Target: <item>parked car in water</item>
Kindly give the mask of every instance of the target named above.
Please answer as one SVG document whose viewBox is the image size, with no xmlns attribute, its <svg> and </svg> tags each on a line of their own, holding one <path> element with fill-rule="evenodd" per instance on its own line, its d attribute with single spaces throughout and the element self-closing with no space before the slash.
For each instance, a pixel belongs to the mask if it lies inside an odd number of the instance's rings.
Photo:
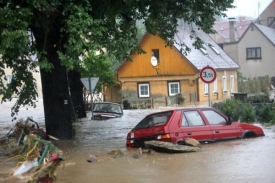
<svg viewBox="0 0 275 183">
<path fill-rule="evenodd" d="M 144 147 L 144 142 L 151 140 L 156 140 L 175 143 L 178 144 L 185 144 L 184 142 L 186 138 L 192 138 L 197 140 L 201 142 L 208 142 L 220 140 L 232 139 L 250 137 L 264 136 L 264 132 L 260 127 L 250 124 L 238 122 L 234 122 L 231 117 L 227 117 L 215 108 L 207 107 L 201 107 L 197 108 L 187 108 L 177 109 L 160 112 L 155 113 L 148 115 L 137 124 L 127 135 L 126 147 Z"/>
<path fill-rule="evenodd" d="M 122 117 L 123 115 L 123 110 L 120 104 L 116 103 L 108 102 L 98 102 L 93 104 L 93 110 L 92 119 L 97 120 L 104 120 L 112 118 Z"/>
</svg>

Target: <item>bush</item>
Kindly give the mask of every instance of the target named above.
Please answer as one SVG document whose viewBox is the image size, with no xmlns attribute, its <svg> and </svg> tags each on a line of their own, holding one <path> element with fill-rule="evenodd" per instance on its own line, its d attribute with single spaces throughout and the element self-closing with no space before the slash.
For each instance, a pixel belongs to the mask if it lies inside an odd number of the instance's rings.
<svg viewBox="0 0 275 183">
<path fill-rule="evenodd" d="M 256 116 L 254 112 L 253 107 L 248 105 L 244 104 L 243 112 L 240 117 L 240 121 L 248 122 L 249 124 L 249 122 L 252 123 L 256 121 Z"/>
<path fill-rule="evenodd" d="M 219 110 L 227 116 L 231 116 L 234 120 L 238 121 L 239 120 L 243 109 L 242 108 L 243 102 L 237 99 L 228 99 L 224 101 L 217 104 L 218 103 L 213 104 L 213 107 Z"/>
<path fill-rule="evenodd" d="M 269 104 L 271 105 L 266 105 L 261 108 L 258 113 L 257 117 L 258 121 L 262 122 L 263 123 L 268 123 L 275 124 L 275 108 L 274 104 Z"/>
<path fill-rule="evenodd" d="M 246 122 L 255 122 L 256 119 L 253 107 L 247 104 L 243 103 L 243 101 L 236 99 L 228 99 L 222 102 L 213 104 L 213 107 L 219 110 L 227 116 L 231 116 L 235 121 L 239 121 L 240 120 Z"/>
</svg>

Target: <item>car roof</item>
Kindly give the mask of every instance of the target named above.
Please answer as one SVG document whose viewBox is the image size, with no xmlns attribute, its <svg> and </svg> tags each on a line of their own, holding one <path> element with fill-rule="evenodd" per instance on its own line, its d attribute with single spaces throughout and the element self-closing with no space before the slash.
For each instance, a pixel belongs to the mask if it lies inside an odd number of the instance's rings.
<svg viewBox="0 0 275 183">
<path fill-rule="evenodd" d="M 162 111 L 152 113 L 149 115 L 154 114 L 166 112 L 173 111 L 179 111 L 186 110 L 184 111 L 193 110 L 201 110 L 208 109 L 217 110 L 215 108 L 211 107 L 207 107 L 203 106 L 205 107 L 189 107 L 181 108 L 169 109 Z"/>
<path fill-rule="evenodd" d="M 121 105 L 119 103 L 109 102 L 94 102 L 94 104 L 110 104 Z"/>
</svg>

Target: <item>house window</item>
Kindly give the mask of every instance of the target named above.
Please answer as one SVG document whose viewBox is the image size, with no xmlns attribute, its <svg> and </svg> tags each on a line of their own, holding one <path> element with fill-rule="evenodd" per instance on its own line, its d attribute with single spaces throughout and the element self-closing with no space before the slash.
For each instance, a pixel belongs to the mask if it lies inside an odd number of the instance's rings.
<svg viewBox="0 0 275 183">
<path fill-rule="evenodd" d="M 227 93 L 227 83 L 226 76 L 223 76 L 222 79 L 222 87 L 223 93 Z"/>
<path fill-rule="evenodd" d="M 246 48 L 246 59 L 261 59 L 261 49 L 260 47 L 257 47 L 253 48 Z"/>
<path fill-rule="evenodd" d="M 149 97 L 149 93 L 150 89 L 149 88 L 149 84 L 147 83 L 141 83 L 143 84 L 138 84 L 138 88 L 139 92 L 138 90 L 139 96 L 140 97 L 142 98 L 143 97 Z"/>
<path fill-rule="evenodd" d="M 213 83 L 213 94 L 217 94 L 218 90 L 217 92 L 217 79 L 215 79 L 215 81 Z"/>
<path fill-rule="evenodd" d="M 209 84 L 208 83 L 204 83 L 204 95 L 208 95 L 208 88 Z"/>
<path fill-rule="evenodd" d="M 230 86 L 231 92 L 234 91 L 234 76 L 232 74 L 230 77 Z"/>
<path fill-rule="evenodd" d="M 12 80 L 12 75 L 7 75 L 7 84 L 10 84 Z"/>
<path fill-rule="evenodd" d="M 169 87 L 169 96 L 172 96 L 177 94 L 180 93 L 180 87 L 179 82 L 170 82 L 168 83 Z"/>
<path fill-rule="evenodd" d="M 158 63 L 158 65 L 160 61 L 159 50 L 160 49 L 152 49 L 152 56 L 156 57 Z"/>
<path fill-rule="evenodd" d="M 275 17 L 267 17 L 267 26 L 273 28 L 275 27 Z"/>
<path fill-rule="evenodd" d="M 209 55 L 208 54 L 207 50 L 203 47 L 200 48 L 201 52 L 205 55 Z"/>
<path fill-rule="evenodd" d="M 211 49 L 218 55 L 222 54 L 213 46 L 214 45 L 209 44 L 208 44 Z"/>
</svg>

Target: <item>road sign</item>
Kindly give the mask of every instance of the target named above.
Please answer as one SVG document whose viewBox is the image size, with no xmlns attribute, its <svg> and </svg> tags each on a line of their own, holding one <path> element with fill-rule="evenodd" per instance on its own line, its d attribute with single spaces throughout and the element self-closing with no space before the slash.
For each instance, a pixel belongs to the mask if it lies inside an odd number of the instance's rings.
<svg viewBox="0 0 275 183">
<path fill-rule="evenodd" d="M 201 69 L 200 73 L 200 77 L 203 82 L 206 83 L 213 83 L 211 82 L 215 81 L 216 77 L 217 73 L 216 75 L 216 71 L 213 67 L 207 66 L 205 66 L 205 67 Z"/>
<path fill-rule="evenodd" d="M 96 86 L 99 79 L 98 77 L 89 77 L 91 78 L 87 77 L 89 78 L 81 78 L 81 81 L 85 87 L 90 93 L 90 95 Z"/>
</svg>

